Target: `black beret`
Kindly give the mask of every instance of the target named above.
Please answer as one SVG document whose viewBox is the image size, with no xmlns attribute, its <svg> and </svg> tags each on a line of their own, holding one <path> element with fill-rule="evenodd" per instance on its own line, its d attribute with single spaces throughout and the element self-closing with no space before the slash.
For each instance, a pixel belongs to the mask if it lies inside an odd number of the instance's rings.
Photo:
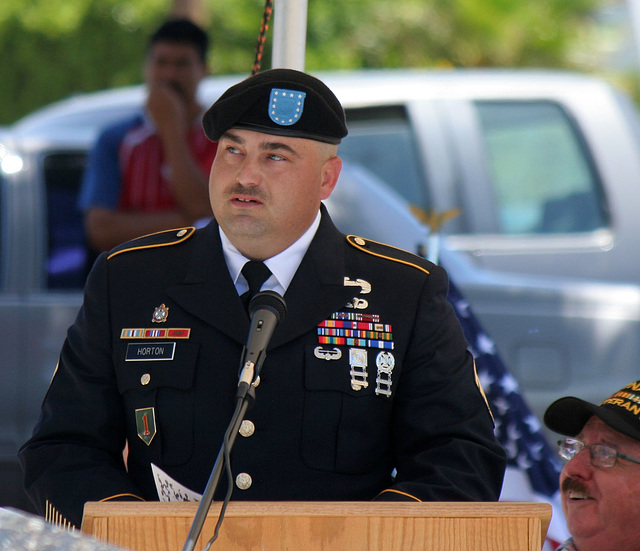
<svg viewBox="0 0 640 551">
<path fill-rule="evenodd" d="M 251 76 L 228 89 L 209 109 L 203 117 L 203 126 L 205 133 L 210 140 L 217 141 L 229 128 L 242 128 L 270 134 L 303 138 L 334 144 L 338 144 L 347 133 L 344 111 L 339 101 L 330 89 L 321 80 L 302 72 L 289 69 L 271 69 Z"/>
</svg>

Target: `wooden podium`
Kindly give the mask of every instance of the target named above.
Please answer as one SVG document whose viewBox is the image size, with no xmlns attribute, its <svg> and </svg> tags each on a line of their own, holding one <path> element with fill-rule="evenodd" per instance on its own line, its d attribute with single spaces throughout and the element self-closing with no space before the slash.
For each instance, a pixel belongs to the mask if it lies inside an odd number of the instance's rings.
<svg viewBox="0 0 640 551">
<path fill-rule="evenodd" d="M 391 502 L 253 502 L 231 501 L 228 506 L 218 538 L 211 548 L 226 551 L 264 550 L 269 551 L 527 551 L 540 551 L 551 519 L 551 506 L 545 503 Z M 181 551 L 197 509 L 197 503 L 119 502 L 85 504 L 82 530 L 113 545 L 137 551 Z M 196 549 L 201 550 L 213 534 L 221 505 L 217 502 L 212 504 Z"/>
</svg>

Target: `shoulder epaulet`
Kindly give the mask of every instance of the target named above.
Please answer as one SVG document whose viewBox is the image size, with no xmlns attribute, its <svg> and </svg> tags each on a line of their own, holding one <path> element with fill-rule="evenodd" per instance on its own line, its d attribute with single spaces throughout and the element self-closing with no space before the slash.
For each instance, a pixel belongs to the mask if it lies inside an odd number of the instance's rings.
<svg viewBox="0 0 640 551">
<path fill-rule="evenodd" d="M 348 235 L 346 238 L 349 244 L 357 249 L 374 256 L 407 265 L 417 269 L 427 274 L 430 273 L 429 268 L 431 264 L 426 259 L 402 249 L 361 237 L 352 235 Z"/>
<path fill-rule="evenodd" d="M 126 252 L 176 245 L 185 241 L 191 237 L 195 231 L 196 227 L 186 227 L 162 231 L 140 237 L 122 244 L 112 249 L 109 254 L 108 259 Z"/>
</svg>

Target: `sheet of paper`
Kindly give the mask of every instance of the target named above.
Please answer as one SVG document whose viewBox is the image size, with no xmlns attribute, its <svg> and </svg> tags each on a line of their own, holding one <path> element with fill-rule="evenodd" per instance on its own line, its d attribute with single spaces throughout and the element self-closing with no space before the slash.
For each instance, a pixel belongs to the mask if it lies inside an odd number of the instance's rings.
<svg viewBox="0 0 640 551">
<path fill-rule="evenodd" d="M 190 501 L 199 502 L 202 496 L 186 487 L 171 477 L 156 465 L 151 462 L 152 471 L 158 495 L 159 501 L 163 502 L 180 501 Z"/>
</svg>

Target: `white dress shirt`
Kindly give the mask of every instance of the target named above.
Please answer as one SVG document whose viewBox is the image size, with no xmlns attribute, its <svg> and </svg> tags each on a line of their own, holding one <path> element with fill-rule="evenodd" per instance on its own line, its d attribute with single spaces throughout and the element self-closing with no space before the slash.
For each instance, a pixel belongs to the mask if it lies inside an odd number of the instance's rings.
<svg viewBox="0 0 640 551">
<path fill-rule="evenodd" d="M 319 226 L 321 217 L 319 210 L 313 223 L 299 239 L 282 252 L 263 261 L 272 273 L 262 286 L 261 290 L 273 290 L 283 297 Z M 242 267 L 249 260 L 234 246 L 221 228 L 219 228 L 224 257 L 232 279 L 240 296 L 248 290 L 248 284 L 241 272 Z"/>
</svg>

